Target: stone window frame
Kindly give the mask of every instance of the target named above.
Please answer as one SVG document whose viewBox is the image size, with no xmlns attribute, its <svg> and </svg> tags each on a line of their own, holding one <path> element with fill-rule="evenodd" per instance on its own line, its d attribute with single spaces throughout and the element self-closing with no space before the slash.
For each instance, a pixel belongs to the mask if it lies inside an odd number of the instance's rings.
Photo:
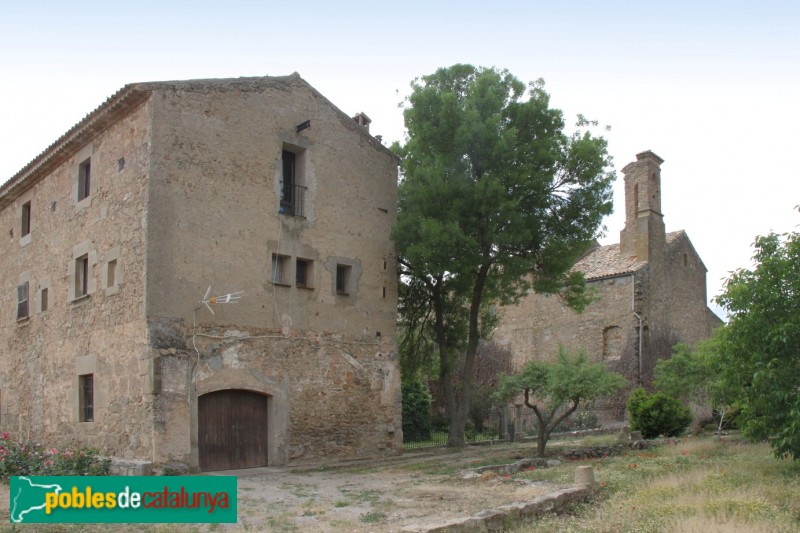
<svg viewBox="0 0 800 533">
<path fill-rule="evenodd" d="M 73 379 L 73 385 L 71 393 L 71 400 L 73 416 L 75 421 L 82 424 L 92 424 L 98 421 L 98 405 L 102 405 L 103 397 L 98 389 L 97 384 L 98 373 L 97 370 L 97 359 L 95 355 L 85 355 L 76 357 L 75 362 L 75 373 Z M 85 414 L 86 400 L 84 387 L 87 376 L 91 376 L 92 394 L 91 402 L 92 412 L 91 420 L 85 420 Z"/>
<path fill-rule="evenodd" d="M 314 270 L 315 272 L 314 264 L 314 260 L 302 257 L 295 257 L 295 278 L 294 283 L 297 288 L 300 288 L 313 290 L 315 287 Z M 302 276 L 303 281 L 299 281 Z"/>
<path fill-rule="evenodd" d="M 88 208 L 91 204 L 93 193 L 96 189 L 97 179 L 96 165 L 93 161 L 93 145 L 90 143 L 79 151 L 76 155 L 76 161 L 73 173 L 74 176 L 73 181 L 72 194 L 76 211 L 80 211 Z"/>
<path fill-rule="evenodd" d="M 121 248 L 118 246 L 113 248 L 106 253 L 106 260 L 102 272 L 101 286 L 104 288 L 106 296 L 111 296 L 117 294 L 123 281 L 124 269 L 121 259 Z"/>
<path fill-rule="evenodd" d="M 606 326 L 603 330 L 602 337 L 602 357 L 604 361 L 618 361 L 622 359 L 623 344 L 623 330 L 619 325 L 615 325 Z M 616 340 L 616 350 L 611 350 L 611 343 Z M 611 338 L 612 333 L 616 338 Z M 615 353 L 609 353 L 613 351 Z"/>
<path fill-rule="evenodd" d="M 84 241 L 72 248 L 72 260 L 70 261 L 68 277 L 69 281 L 68 292 L 68 300 L 71 302 L 77 302 L 87 298 L 96 291 L 96 282 L 93 274 L 93 270 L 97 260 L 96 252 L 93 249 L 91 241 Z"/>
<path fill-rule="evenodd" d="M 306 177 L 306 170 L 307 148 L 288 142 L 283 142 L 281 148 L 281 154 L 279 170 L 279 213 L 285 215 L 306 218 L 306 193 L 308 189 Z"/>
<path fill-rule="evenodd" d="M 50 306 L 50 293 L 49 289 L 50 285 L 50 281 L 49 278 L 43 278 L 38 281 L 37 300 L 37 312 L 42 313 L 46 312 Z"/>
<path fill-rule="evenodd" d="M 33 198 L 33 189 L 29 189 L 18 198 L 18 215 L 20 234 L 20 246 L 27 246 L 32 240 L 32 234 L 35 224 L 32 216 Z"/>
<path fill-rule="evenodd" d="M 292 263 L 292 257 L 289 255 L 273 252 L 271 255 L 271 274 L 270 279 L 273 285 L 282 286 L 292 286 L 292 271 L 291 267 Z"/>
<path fill-rule="evenodd" d="M 349 295 L 352 290 L 352 266 L 344 263 L 336 263 L 335 286 L 335 290 L 338 295 Z"/>
<path fill-rule="evenodd" d="M 27 322 L 30 318 L 31 311 L 30 284 L 30 273 L 27 271 L 20 274 L 16 288 L 16 311 L 15 316 L 17 322 Z"/>
<path fill-rule="evenodd" d="M 359 281 L 363 272 L 363 268 L 360 260 L 343 257 L 328 257 L 323 264 L 325 269 L 328 271 L 331 277 L 331 293 L 338 298 L 347 299 L 354 299 L 358 293 L 359 287 Z M 339 275 L 345 275 L 344 282 L 344 288 L 339 285 Z"/>
</svg>

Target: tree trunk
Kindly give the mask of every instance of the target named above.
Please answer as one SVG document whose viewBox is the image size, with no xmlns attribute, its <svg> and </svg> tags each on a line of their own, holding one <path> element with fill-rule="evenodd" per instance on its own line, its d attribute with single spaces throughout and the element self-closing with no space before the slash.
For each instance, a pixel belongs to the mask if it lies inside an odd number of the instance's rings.
<svg viewBox="0 0 800 533">
<path fill-rule="evenodd" d="M 546 432 L 540 424 L 537 439 L 537 457 L 545 457 L 545 453 L 546 445 L 549 439 L 549 435 L 547 431 Z"/>
</svg>

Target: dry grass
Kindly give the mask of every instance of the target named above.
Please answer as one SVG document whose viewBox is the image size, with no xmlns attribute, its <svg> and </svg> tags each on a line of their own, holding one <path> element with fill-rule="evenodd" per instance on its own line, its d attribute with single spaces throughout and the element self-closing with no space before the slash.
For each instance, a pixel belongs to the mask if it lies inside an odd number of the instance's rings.
<svg viewBox="0 0 800 533">
<path fill-rule="evenodd" d="M 519 527 L 518 531 L 624 532 L 780 532 L 800 531 L 800 466 L 789 460 L 775 459 L 767 445 L 756 445 L 711 439 L 687 439 L 646 451 L 593 462 L 597 481 L 603 485 L 595 502 L 577 507 L 572 515 L 547 517 L 530 526 Z M 558 480 L 559 475 L 554 468 L 547 476 Z"/>
</svg>

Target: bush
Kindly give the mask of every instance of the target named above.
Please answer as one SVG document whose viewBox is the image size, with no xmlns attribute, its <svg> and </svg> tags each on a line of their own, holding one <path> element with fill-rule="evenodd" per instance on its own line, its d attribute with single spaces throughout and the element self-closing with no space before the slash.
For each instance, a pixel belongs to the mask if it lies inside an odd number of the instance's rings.
<svg viewBox="0 0 800 533">
<path fill-rule="evenodd" d="M 661 435 L 668 436 L 675 436 L 681 433 L 688 427 L 692 420 L 691 410 L 676 399 L 661 392 L 650 395 L 644 389 L 640 387 L 633 391 L 628 400 L 627 405 L 631 430 L 641 431 L 643 438 L 650 439 Z"/>
<path fill-rule="evenodd" d="M 27 476 L 31 475 L 62 476 L 68 475 L 83 476 L 92 476 L 109 475 L 111 460 L 99 457 L 97 451 L 89 448 L 78 447 L 73 450 L 69 449 L 46 448 L 40 445 L 11 440 L 8 433 L 4 432 L 0 437 L 0 480 L 7 482 L 11 476 Z"/>
<path fill-rule="evenodd" d="M 403 438 L 405 442 L 429 440 L 431 437 L 431 425 L 430 408 L 432 399 L 424 383 L 420 379 L 415 379 L 402 384 L 402 422 Z"/>
</svg>

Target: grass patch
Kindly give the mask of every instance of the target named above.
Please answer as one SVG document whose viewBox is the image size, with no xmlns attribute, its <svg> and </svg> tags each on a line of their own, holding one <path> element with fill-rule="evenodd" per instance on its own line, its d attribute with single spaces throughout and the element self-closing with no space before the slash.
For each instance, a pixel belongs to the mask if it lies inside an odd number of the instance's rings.
<svg viewBox="0 0 800 533">
<path fill-rule="evenodd" d="M 372 511 L 374 512 L 369 512 L 361 515 L 359 519 L 362 522 L 368 524 L 373 524 L 382 522 L 386 519 L 386 515 L 384 513 L 376 511 Z"/>
<path fill-rule="evenodd" d="M 790 460 L 776 460 L 767 444 L 756 445 L 730 440 L 688 438 L 639 452 L 629 452 L 619 456 L 576 462 L 593 465 L 596 479 L 600 485 L 595 502 L 590 505 L 577 505 L 566 515 L 545 517 L 528 526 L 518 527 L 517 532 L 546 530 L 572 532 L 616 531 L 621 532 L 695 531 L 700 532 L 755 531 L 800 531 L 800 465 Z M 573 477 L 576 463 L 571 462 L 557 467 L 521 473 L 514 477 L 568 484 Z"/>
</svg>

